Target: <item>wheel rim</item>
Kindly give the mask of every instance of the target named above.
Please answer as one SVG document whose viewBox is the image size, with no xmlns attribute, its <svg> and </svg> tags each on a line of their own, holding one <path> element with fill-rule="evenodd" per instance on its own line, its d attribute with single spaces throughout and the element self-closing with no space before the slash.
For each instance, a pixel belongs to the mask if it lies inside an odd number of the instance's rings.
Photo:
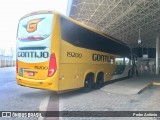
<svg viewBox="0 0 160 120">
<path fill-rule="evenodd" d="M 89 88 L 89 80 L 86 80 L 85 84 L 87 88 L 88 86 Z"/>
<path fill-rule="evenodd" d="M 85 87 L 87 88 L 91 88 L 92 85 L 91 80 L 92 82 L 92 77 L 90 76 L 88 76 L 85 82 Z"/>
</svg>

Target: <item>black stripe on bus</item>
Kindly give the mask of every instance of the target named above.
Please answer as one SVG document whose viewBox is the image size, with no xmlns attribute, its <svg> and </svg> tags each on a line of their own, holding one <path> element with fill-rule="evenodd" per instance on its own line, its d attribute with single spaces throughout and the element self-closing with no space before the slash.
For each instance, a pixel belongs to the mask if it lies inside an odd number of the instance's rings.
<svg viewBox="0 0 160 120">
<path fill-rule="evenodd" d="M 128 46 L 121 44 L 106 37 L 90 30 L 71 21 L 61 16 L 60 18 L 61 26 L 61 35 L 62 39 L 66 41 L 75 46 L 98 51 L 105 52 L 109 53 L 114 54 L 125 56 L 129 56 L 130 54 L 130 48 Z"/>
<path fill-rule="evenodd" d="M 43 50 L 47 48 L 45 47 L 21 47 L 18 49 L 23 50 Z"/>
</svg>

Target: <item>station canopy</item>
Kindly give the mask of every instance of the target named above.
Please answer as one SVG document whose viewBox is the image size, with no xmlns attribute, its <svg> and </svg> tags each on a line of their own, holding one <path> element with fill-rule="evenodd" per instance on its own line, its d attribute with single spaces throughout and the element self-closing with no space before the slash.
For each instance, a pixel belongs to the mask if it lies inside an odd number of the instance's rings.
<svg viewBox="0 0 160 120">
<path fill-rule="evenodd" d="M 126 43 L 132 47 L 141 47 L 139 46 L 150 47 L 155 48 L 156 42 L 156 35 L 160 35 L 160 0 L 72 0 L 71 8 L 70 11 L 69 15 L 70 17 L 87 25 L 97 29 L 115 38 Z M 138 44 L 139 34 L 140 32 L 140 38 L 142 42 L 141 44 Z"/>
</svg>

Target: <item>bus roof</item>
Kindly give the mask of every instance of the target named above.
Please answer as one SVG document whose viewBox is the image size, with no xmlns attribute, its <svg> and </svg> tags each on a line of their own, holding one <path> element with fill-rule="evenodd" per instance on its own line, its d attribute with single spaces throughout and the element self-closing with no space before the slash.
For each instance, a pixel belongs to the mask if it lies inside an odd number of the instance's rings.
<svg viewBox="0 0 160 120">
<path fill-rule="evenodd" d="M 52 14 L 56 14 L 60 16 L 62 16 L 77 24 L 90 30 L 104 36 L 114 41 L 124 45 L 128 47 L 129 47 L 127 44 L 109 35 L 103 32 L 91 27 L 81 23 L 82 22 L 77 21 L 74 19 L 70 17 L 68 17 L 59 13 L 60 12 L 52 11 L 45 10 L 43 11 L 37 11 L 24 15 L 20 20 L 26 17 L 38 14 L 47 14 L 45 13 Z"/>
</svg>

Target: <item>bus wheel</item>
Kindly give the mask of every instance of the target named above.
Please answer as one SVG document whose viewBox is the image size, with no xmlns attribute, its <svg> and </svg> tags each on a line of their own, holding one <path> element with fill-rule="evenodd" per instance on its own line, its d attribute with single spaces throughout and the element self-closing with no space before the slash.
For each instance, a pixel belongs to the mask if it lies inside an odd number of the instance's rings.
<svg viewBox="0 0 160 120">
<path fill-rule="evenodd" d="M 97 76 L 95 87 L 97 89 L 101 89 L 99 88 L 103 87 L 104 81 L 104 74 L 103 73 L 99 73 Z"/>
<path fill-rule="evenodd" d="M 84 85 L 83 92 L 88 92 L 92 90 L 93 86 L 93 81 L 94 75 L 92 74 L 88 74 L 85 79 Z"/>
</svg>

